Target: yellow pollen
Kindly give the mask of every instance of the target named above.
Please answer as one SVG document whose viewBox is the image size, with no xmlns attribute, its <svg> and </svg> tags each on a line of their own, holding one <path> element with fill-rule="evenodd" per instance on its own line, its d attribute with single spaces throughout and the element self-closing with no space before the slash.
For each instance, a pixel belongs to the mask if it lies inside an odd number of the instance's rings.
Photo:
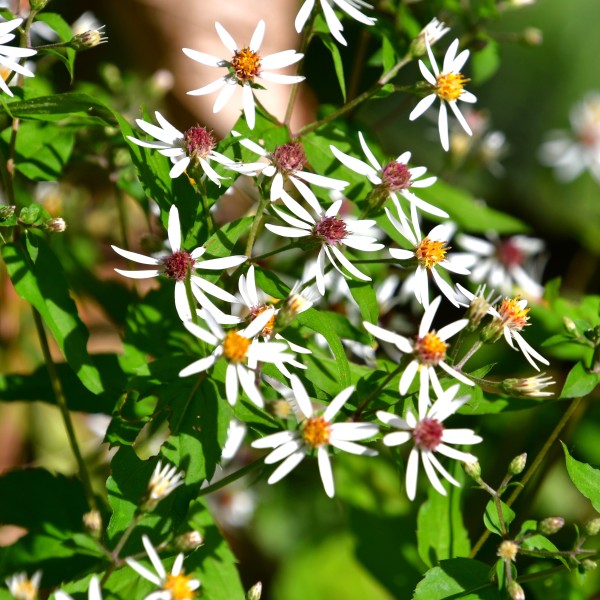
<svg viewBox="0 0 600 600">
<path fill-rule="evenodd" d="M 241 335 L 236 331 L 231 331 L 227 333 L 222 345 L 223 349 L 223 354 L 230 362 L 241 362 L 246 356 L 247 351 L 251 343 L 249 339 Z"/>
<path fill-rule="evenodd" d="M 259 75 L 260 72 L 261 62 L 260 56 L 247 47 L 236 51 L 231 61 L 232 68 L 234 69 L 235 73 L 239 80 L 245 83 L 247 81 L 253 83 L 255 77 Z"/>
<path fill-rule="evenodd" d="M 522 308 L 519 304 L 519 298 L 517 297 L 512 299 L 506 298 L 503 300 L 499 311 L 503 325 L 512 329 L 520 330 L 528 324 L 528 314 L 531 308 L 527 307 Z"/>
<path fill-rule="evenodd" d="M 442 100 L 451 101 L 457 100 L 462 95 L 464 85 L 471 80 L 458 73 L 443 73 L 437 76 L 436 93 Z"/>
<path fill-rule="evenodd" d="M 435 241 L 425 237 L 418 246 L 415 251 L 416 258 L 423 267 L 430 269 L 438 263 L 444 260 L 449 247 L 445 247 L 446 241 Z"/>
<path fill-rule="evenodd" d="M 449 345 L 442 340 L 436 332 L 429 332 L 421 338 L 417 338 L 414 348 L 414 352 L 420 362 L 429 365 L 436 365 L 445 359 L 447 349 Z"/>
<path fill-rule="evenodd" d="M 306 420 L 303 425 L 302 432 L 304 441 L 309 445 L 313 447 L 318 447 L 328 443 L 330 438 L 331 430 L 330 424 L 322 417 L 314 417 Z"/>
<path fill-rule="evenodd" d="M 276 316 L 274 313 L 267 323 L 263 328 L 261 333 L 264 337 L 269 338 L 273 332 L 273 330 L 275 323 Z M 270 307 L 266 305 L 258 309 L 258 310 L 254 316 L 255 319 L 257 317 Z"/>
<path fill-rule="evenodd" d="M 190 584 L 191 576 L 184 575 L 183 571 L 178 575 L 168 574 L 164 586 L 164 590 L 170 592 L 172 600 L 190 600 L 195 597 L 195 593 L 191 588 Z"/>
</svg>

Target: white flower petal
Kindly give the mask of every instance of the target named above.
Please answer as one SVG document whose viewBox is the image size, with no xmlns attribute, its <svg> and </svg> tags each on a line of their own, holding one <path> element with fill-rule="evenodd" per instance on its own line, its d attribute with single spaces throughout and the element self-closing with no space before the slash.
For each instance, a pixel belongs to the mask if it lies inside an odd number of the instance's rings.
<svg viewBox="0 0 600 600">
<path fill-rule="evenodd" d="M 317 455 L 320 474 L 325 491 L 328 497 L 333 498 L 335 493 L 333 476 L 332 472 L 330 459 L 327 450 L 323 445 L 317 449 Z"/>
</svg>

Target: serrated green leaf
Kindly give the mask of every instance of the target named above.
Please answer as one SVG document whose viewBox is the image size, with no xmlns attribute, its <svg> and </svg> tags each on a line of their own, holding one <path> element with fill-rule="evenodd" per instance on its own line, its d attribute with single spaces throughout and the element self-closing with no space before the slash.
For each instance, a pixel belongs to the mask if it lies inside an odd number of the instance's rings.
<svg viewBox="0 0 600 600">
<path fill-rule="evenodd" d="M 561 393 L 560 398 L 576 398 L 586 396 L 594 390 L 600 382 L 600 374 L 588 371 L 582 362 L 577 362 L 568 374 Z"/>
<path fill-rule="evenodd" d="M 483 518 L 484 523 L 486 528 L 493 533 L 502 536 L 503 534 L 497 507 L 495 501 L 492 499 L 487 503 Z M 500 506 L 504 523 L 507 529 L 516 517 L 515 512 L 510 507 L 500 500 Z"/>
<path fill-rule="evenodd" d="M 564 450 L 567 471 L 571 480 L 575 486 L 585 497 L 589 499 L 596 511 L 600 513 L 600 470 L 595 468 L 588 464 L 578 461 L 571 456 L 565 444 L 561 442 Z"/>
<path fill-rule="evenodd" d="M 476 560 L 465 558 L 456 558 L 448 560 L 441 561 L 439 565 L 427 571 L 423 580 L 417 585 L 412 600 L 503 600 L 504 596 L 489 580 L 490 566 Z"/>
</svg>

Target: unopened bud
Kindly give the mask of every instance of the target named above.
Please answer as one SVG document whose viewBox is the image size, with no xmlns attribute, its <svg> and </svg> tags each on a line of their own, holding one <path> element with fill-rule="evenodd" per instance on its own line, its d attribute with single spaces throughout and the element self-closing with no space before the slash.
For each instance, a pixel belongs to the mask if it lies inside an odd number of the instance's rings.
<svg viewBox="0 0 600 600">
<path fill-rule="evenodd" d="M 259 581 L 251 587 L 248 591 L 246 595 L 246 600 L 260 600 L 262 593 L 262 583 Z"/>
<path fill-rule="evenodd" d="M 96 510 L 91 510 L 83 515 L 82 519 L 85 527 L 88 531 L 91 534 L 95 537 L 98 537 L 102 527 L 102 520 L 100 512 Z"/>
<path fill-rule="evenodd" d="M 523 31 L 522 36 L 523 41 L 528 45 L 533 46 L 540 46 L 543 42 L 543 34 L 541 30 L 537 28 L 532 27 L 528 27 Z"/>
<path fill-rule="evenodd" d="M 512 600 L 525 600 L 525 594 L 523 589 L 515 580 L 511 580 L 508 585 L 508 593 L 511 599 Z"/>
<path fill-rule="evenodd" d="M 503 335 L 504 329 L 504 324 L 501 318 L 495 317 L 492 322 L 487 325 L 481 330 L 480 337 L 481 341 L 485 343 L 494 343 L 498 341 Z"/>
<path fill-rule="evenodd" d="M 514 396 L 523 397 L 531 397 L 535 398 L 553 396 L 552 392 L 544 391 L 545 388 L 555 385 L 555 381 L 550 377 L 545 375 L 545 372 L 538 375 L 526 378 L 509 378 L 502 381 L 500 387 L 507 393 Z"/>
<path fill-rule="evenodd" d="M 498 548 L 497 552 L 497 556 L 505 560 L 514 562 L 518 553 L 519 545 L 515 542 L 511 540 L 504 540 Z"/>
<path fill-rule="evenodd" d="M 450 30 L 444 23 L 435 18 L 423 28 L 415 39 L 411 42 L 410 49 L 410 53 L 415 59 L 425 55 L 427 51 L 426 44 L 426 39 L 430 46 L 432 46 L 444 35 Z"/>
<path fill-rule="evenodd" d="M 17 206 L 11 205 L 9 206 L 1 206 L 0 209 L 0 221 L 7 220 L 13 217 L 15 213 L 16 207 Z"/>
<path fill-rule="evenodd" d="M 296 283 L 285 300 L 282 307 L 278 312 L 275 319 L 274 331 L 278 332 L 288 327 L 299 314 L 309 309 L 313 305 L 314 299 L 314 292 L 311 287 L 300 293 L 298 292 L 301 284 Z"/>
<path fill-rule="evenodd" d="M 103 30 L 105 26 L 104 25 L 96 29 L 87 31 L 83 33 L 75 35 L 69 42 L 69 46 L 78 52 L 88 50 L 108 41 L 108 37 L 104 34 Z"/>
<path fill-rule="evenodd" d="M 564 316 L 563 319 L 563 325 L 567 333 L 575 335 L 577 334 L 577 327 L 574 321 L 570 318 L 568 316 Z"/>
<path fill-rule="evenodd" d="M 527 458 L 527 453 L 522 453 L 524 454 L 519 455 L 512 460 L 510 464 L 508 469 L 508 473 L 513 476 L 518 475 L 525 469 Z"/>
<path fill-rule="evenodd" d="M 175 548 L 180 551 L 186 553 L 194 550 L 204 543 L 204 539 L 202 535 L 197 531 L 191 530 L 176 537 L 174 541 Z"/>
<path fill-rule="evenodd" d="M 590 536 L 594 536 L 600 534 L 600 516 L 587 522 L 585 526 L 585 531 L 586 535 Z"/>
<path fill-rule="evenodd" d="M 66 230 L 67 226 L 66 222 L 61 218 L 53 218 L 48 220 L 43 224 L 43 228 L 46 232 L 51 233 L 61 233 Z"/>
<path fill-rule="evenodd" d="M 597 567 L 597 562 L 591 559 L 585 559 L 581 562 L 581 566 L 582 566 L 584 570 L 588 571 L 595 570 Z"/>
<path fill-rule="evenodd" d="M 538 525 L 538 531 L 544 535 L 550 535 L 554 534 L 560 530 L 564 526 L 565 522 L 564 518 L 560 517 L 550 517 L 541 521 Z"/>
<path fill-rule="evenodd" d="M 481 467 L 478 461 L 471 462 L 462 462 L 463 468 L 466 474 L 477 482 L 481 481 Z"/>
</svg>

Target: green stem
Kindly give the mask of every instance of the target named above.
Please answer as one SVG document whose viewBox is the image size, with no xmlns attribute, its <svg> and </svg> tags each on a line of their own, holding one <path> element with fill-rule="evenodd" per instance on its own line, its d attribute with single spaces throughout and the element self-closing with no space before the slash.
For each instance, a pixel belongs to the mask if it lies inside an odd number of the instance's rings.
<svg viewBox="0 0 600 600">
<path fill-rule="evenodd" d="M 270 201 L 269 197 L 265 195 L 260 198 L 253 222 L 251 228 L 246 246 L 245 255 L 250 258 L 255 240 L 263 220 L 263 213 Z"/>
<path fill-rule="evenodd" d="M 32 306 L 33 315 L 43 355 L 48 371 L 52 389 L 64 423 L 70 446 L 77 463 L 79 474 L 90 509 L 94 510 L 98 510 L 96 499 L 92 490 L 91 481 L 88 471 L 80 450 L 62 386 L 55 364 L 52 358 L 47 338 L 41 317 L 38 311 Z"/>
<path fill-rule="evenodd" d="M 367 406 L 387 385 L 394 377 L 402 371 L 404 367 L 402 365 L 398 365 L 398 367 L 388 374 L 381 384 L 360 403 L 355 412 L 353 418 L 354 421 L 358 420 L 361 416 L 364 410 Z"/>
<path fill-rule="evenodd" d="M 204 496 L 216 491 L 237 480 L 254 470 L 263 464 L 263 457 L 258 459 L 214 483 L 205 487 L 200 489 L 197 496 Z"/>
<path fill-rule="evenodd" d="M 253 257 L 253 261 L 258 261 L 291 249 L 297 246 L 296 242 L 292 242 L 292 243 L 258 256 Z"/>
<path fill-rule="evenodd" d="M 208 233 L 209 237 L 215 232 L 216 226 L 213 215 L 210 210 L 209 204 L 209 200 L 207 194 L 206 186 L 205 182 L 201 182 L 197 184 L 197 189 L 201 197 L 202 205 L 204 213 L 204 217 L 207 225 Z"/>
<path fill-rule="evenodd" d="M 478 340 L 466 353 L 456 366 L 454 368 L 458 370 L 461 370 L 468 360 L 480 349 L 483 344 L 484 343 Z"/>
</svg>

